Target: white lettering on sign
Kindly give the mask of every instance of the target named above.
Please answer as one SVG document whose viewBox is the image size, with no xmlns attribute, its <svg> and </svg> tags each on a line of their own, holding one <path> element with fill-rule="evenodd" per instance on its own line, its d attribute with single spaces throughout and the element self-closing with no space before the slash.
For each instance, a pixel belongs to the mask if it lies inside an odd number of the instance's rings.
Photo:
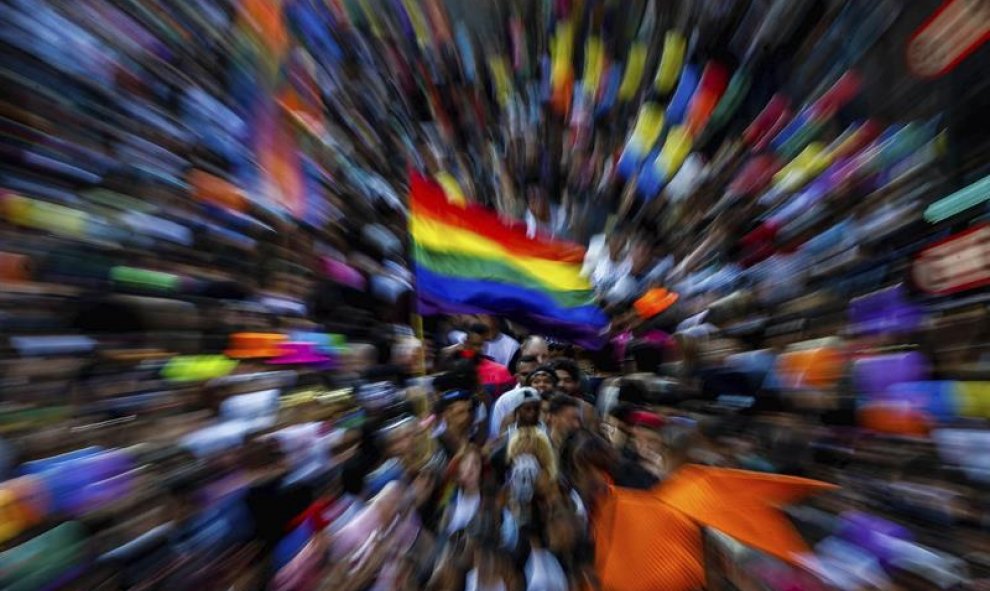
<svg viewBox="0 0 990 591">
<path fill-rule="evenodd" d="M 946 294 L 976 288 L 990 283 L 990 224 L 985 224 L 951 237 L 921 251 L 912 266 L 912 275 L 919 288 L 931 294 Z"/>
</svg>

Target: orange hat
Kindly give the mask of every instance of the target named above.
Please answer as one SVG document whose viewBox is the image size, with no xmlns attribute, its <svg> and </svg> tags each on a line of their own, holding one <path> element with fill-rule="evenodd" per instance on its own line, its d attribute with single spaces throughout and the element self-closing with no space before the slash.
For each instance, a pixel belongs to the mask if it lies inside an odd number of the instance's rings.
<svg viewBox="0 0 990 591">
<path fill-rule="evenodd" d="M 928 416 L 920 410 L 904 405 L 881 403 L 871 403 L 860 409 L 858 413 L 858 421 L 861 427 L 880 433 L 907 436 L 927 436 L 930 428 L 930 421 Z"/>
<path fill-rule="evenodd" d="M 268 358 L 279 356 L 283 353 L 281 345 L 288 339 L 284 334 L 276 333 L 264 333 L 243 332 L 230 335 L 229 347 L 224 353 L 229 357 L 235 359 Z"/>
<path fill-rule="evenodd" d="M 634 307 L 638 315 L 645 320 L 653 317 L 663 312 L 672 306 L 679 298 L 678 294 L 669 291 L 663 288 L 655 288 L 650 290 L 634 302 Z"/>
</svg>

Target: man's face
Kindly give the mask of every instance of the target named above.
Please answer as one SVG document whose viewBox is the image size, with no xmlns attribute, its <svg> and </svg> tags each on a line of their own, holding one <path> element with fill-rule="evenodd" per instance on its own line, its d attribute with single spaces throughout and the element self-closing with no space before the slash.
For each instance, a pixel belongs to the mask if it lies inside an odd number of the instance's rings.
<svg viewBox="0 0 990 591">
<path fill-rule="evenodd" d="M 570 373 L 562 369 L 559 369 L 555 371 L 558 378 L 558 385 L 561 391 L 569 395 L 576 396 L 580 393 L 580 383 L 572 377 Z"/>
<path fill-rule="evenodd" d="M 537 337 L 527 341 L 523 351 L 520 353 L 523 355 L 531 355 L 537 359 L 537 364 L 544 364 L 549 358 L 549 351 L 547 343 L 545 339 Z"/>
<path fill-rule="evenodd" d="M 532 401 L 520 405 L 517 410 L 517 422 L 519 427 L 534 426 L 538 425 L 539 421 L 540 406 L 539 401 Z"/>
<path fill-rule="evenodd" d="M 470 403 L 467 401 L 458 401 L 451 404 L 444 413 L 444 419 L 449 429 L 456 433 L 465 433 L 470 424 L 471 417 L 470 414 Z"/>
<path fill-rule="evenodd" d="M 525 384 L 531 372 L 535 370 L 538 366 L 536 362 L 521 362 L 517 364 L 516 377 L 519 384 Z"/>
<path fill-rule="evenodd" d="M 563 438 L 580 429 L 582 421 L 580 409 L 576 407 L 568 407 L 561 408 L 555 415 L 551 415 L 554 431 L 561 435 Z"/>
<path fill-rule="evenodd" d="M 544 373 L 540 373 L 532 378 L 530 385 L 542 395 L 550 394 L 553 391 L 555 386 L 552 378 Z"/>
<path fill-rule="evenodd" d="M 465 349 L 472 351 L 477 354 L 481 353 L 484 347 L 485 341 L 485 335 L 469 332 L 465 341 Z"/>
</svg>

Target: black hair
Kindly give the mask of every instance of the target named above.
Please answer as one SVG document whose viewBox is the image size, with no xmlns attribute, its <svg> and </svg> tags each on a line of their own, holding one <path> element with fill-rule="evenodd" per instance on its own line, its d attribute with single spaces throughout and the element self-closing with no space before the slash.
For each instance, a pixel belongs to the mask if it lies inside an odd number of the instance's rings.
<svg viewBox="0 0 990 591">
<path fill-rule="evenodd" d="M 577 399 L 576 399 L 571 396 L 563 394 L 556 394 L 550 401 L 549 412 L 551 415 L 555 415 L 566 408 L 580 408 L 580 404 Z"/>
<path fill-rule="evenodd" d="M 508 367 L 509 372 L 514 375 L 518 372 L 518 365 L 521 363 L 535 363 L 538 361 L 536 357 L 532 355 L 520 355 L 518 349 L 510 361 Z"/>
<path fill-rule="evenodd" d="M 574 352 L 574 347 L 572 344 L 555 340 L 548 340 L 548 349 L 554 351 L 559 351 L 563 352 L 567 356 L 573 356 Z"/>
<path fill-rule="evenodd" d="M 392 345 L 390 340 L 385 338 L 378 338 L 373 344 L 376 350 L 377 358 L 377 364 L 382 365 L 389 364 L 392 357 Z"/>
<path fill-rule="evenodd" d="M 601 372 L 610 373 L 618 373 L 621 369 L 620 361 L 617 357 L 614 344 L 608 341 L 601 349 L 592 351 L 584 350 L 584 356 L 591 361 L 594 366 Z"/>
<path fill-rule="evenodd" d="M 548 365 L 544 365 L 537 368 L 531 373 L 527 379 L 527 384 L 525 385 L 530 385 L 533 377 L 539 373 L 547 373 L 550 377 L 552 382 L 556 386 L 559 381 L 557 376 L 553 367 Z"/>
<path fill-rule="evenodd" d="M 571 434 L 565 441 L 561 449 L 561 473 L 572 483 L 575 471 L 579 466 L 596 469 L 610 473 L 614 471 L 617 464 L 616 452 L 605 439 L 586 428 L 582 428 Z"/>
<path fill-rule="evenodd" d="M 517 371 L 517 367 L 521 357 L 521 347 L 516 349 L 506 365 L 509 372 L 514 375 Z"/>
<path fill-rule="evenodd" d="M 483 323 L 478 322 L 471 324 L 468 328 L 468 332 L 471 333 L 486 336 L 489 334 L 489 327 Z"/>
<path fill-rule="evenodd" d="M 452 405 L 456 402 L 465 401 L 473 404 L 475 400 L 471 397 L 465 396 L 462 395 L 464 390 L 446 390 L 433 405 L 433 412 L 437 415 L 441 415 Z"/>
<path fill-rule="evenodd" d="M 663 352 L 661 348 L 651 343 L 640 341 L 633 343 L 628 350 L 628 356 L 636 363 L 636 371 L 640 372 L 657 373 L 661 364 L 663 363 Z"/>
<path fill-rule="evenodd" d="M 366 466 L 359 462 L 348 462 L 343 468 L 341 472 L 341 482 L 342 490 L 348 494 L 357 496 L 363 494 L 366 470 Z"/>
<path fill-rule="evenodd" d="M 576 362 L 574 360 L 567 358 L 561 358 L 552 363 L 553 370 L 562 370 L 568 373 L 573 380 L 580 382 L 582 379 L 582 373 Z"/>
<path fill-rule="evenodd" d="M 448 371 L 434 378 L 433 385 L 434 390 L 441 392 L 458 389 L 472 392 L 476 391 L 479 385 L 475 363 L 470 360 L 459 360 L 452 364 Z"/>
<path fill-rule="evenodd" d="M 619 402 L 609 411 L 609 415 L 623 423 L 628 423 L 631 413 L 635 411 L 635 407 L 633 405 L 623 402 Z"/>
<path fill-rule="evenodd" d="M 641 405 L 645 403 L 647 399 L 647 391 L 643 384 L 634 380 L 625 379 L 620 382 L 618 397 L 619 401 L 634 405 Z"/>
</svg>

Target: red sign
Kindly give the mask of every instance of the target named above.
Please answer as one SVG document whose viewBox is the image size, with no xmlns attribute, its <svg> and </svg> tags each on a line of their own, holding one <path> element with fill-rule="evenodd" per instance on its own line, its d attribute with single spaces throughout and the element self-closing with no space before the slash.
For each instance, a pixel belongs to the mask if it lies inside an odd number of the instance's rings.
<svg viewBox="0 0 990 591">
<path fill-rule="evenodd" d="M 952 70 L 962 61 L 990 39 L 990 0 L 946 0 L 916 31 L 908 42 L 906 50 L 907 65 L 917 75 L 924 78 L 933 78 L 941 76 Z"/>
<path fill-rule="evenodd" d="M 919 253 L 912 266 L 912 275 L 918 287 L 925 292 L 935 295 L 943 295 L 976 288 L 990 284 L 990 224 L 982 224 L 952 236 L 926 248 Z"/>
</svg>

